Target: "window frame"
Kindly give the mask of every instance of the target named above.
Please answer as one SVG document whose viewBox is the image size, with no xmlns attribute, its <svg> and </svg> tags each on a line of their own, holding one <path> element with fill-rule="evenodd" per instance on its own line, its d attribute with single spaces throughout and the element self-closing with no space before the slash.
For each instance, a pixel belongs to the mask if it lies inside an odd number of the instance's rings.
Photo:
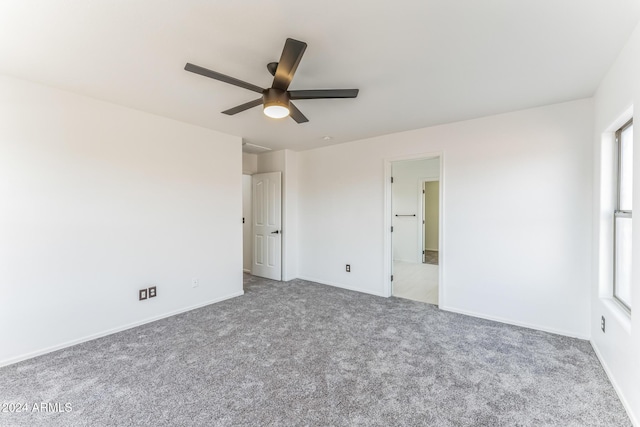
<svg viewBox="0 0 640 427">
<path fill-rule="evenodd" d="M 622 142 L 622 132 L 634 125 L 632 117 L 615 132 L 616 155 L 617 159 L 616 188 L 616 200 L 613 218 L 613 299 L 622 306 L 629 315 L 632 309 L 629 305 L 617 296 L 616 287 L 617 282 L 616 273 L 618 264 L 617 245 L 617 222 L 618 218 L 627 218 L 632 220 L 632 210 L 620 210 L 620 202 L 622 174 L 622 150 L 621 146 Z"/>
</svg>

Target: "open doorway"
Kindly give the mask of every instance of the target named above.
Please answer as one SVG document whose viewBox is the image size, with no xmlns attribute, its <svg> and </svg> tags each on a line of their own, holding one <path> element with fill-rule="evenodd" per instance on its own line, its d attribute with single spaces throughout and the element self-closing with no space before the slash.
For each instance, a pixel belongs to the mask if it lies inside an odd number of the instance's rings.
<svg viewBox="0 0 640 427">
<path fill-rule="evenodd" d="M 266 173 L 243 174 L 242 183 L 243 202 L 242 206 L 243 240 L 243 273 L 250 275 L 280 281 L 282 277 L 283 264 L 282 259 L 282 173 L 278 171 Z"/>
<path fill-rule="evenodd" d="M 440 216 L 440 157 L 391 161 L 391 221 L 392 231 L 391 235 L 392 257 L 392 295 L 398 297 L 424 302 L 437 305 L 439 300 Z"/>
</svg>

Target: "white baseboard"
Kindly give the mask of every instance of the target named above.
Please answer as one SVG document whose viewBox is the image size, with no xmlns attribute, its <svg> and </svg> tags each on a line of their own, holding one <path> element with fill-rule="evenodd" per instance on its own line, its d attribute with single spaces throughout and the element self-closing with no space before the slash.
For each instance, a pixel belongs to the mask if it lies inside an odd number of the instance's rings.
<svg viewBox="0 0 640 427">
<path fill-rule="evenodd" d="M 509 319 L 496 316 L 492 316 L 484 314 L 452 307 L 441 305 L 438 307 L 442 310 L 456 313 L 484 319 L 517 326 L 565 336 L 586 340 L 590 340 L 590 336 L 587 335 L 577 334 L 573 332 L 557 329 L 544 327 L 539 325 L 516 321 Z"/>
<path fill-rule="evenodd" d="M 333 283 L 318 279 L 309 277 L 299 276 L 298 279 L 299 279 L 316 283 L 335 287 L 367 294 L 383 297 L 386 296 L 381 292 L 372 291 L 367 289 L 348 286 L 343 284 Z"/>
<path fill-rule="evenodd" d="M 631 406 L 625 398 L 617 382 L 611 372 L 606 362 L 594 341 L 590 341 L 592 347 L 607 376 L 613 387 L 616 393 L 623 405 L 634 427 L 640 427 L 640 422 L 633 412 Z"/>
<path fill-rule="evenodd" d="M 183 308 L 159 315 L 125 325 L 73 340 L 32 352 L 13 358 L 0 361 L 0 367 L 6 366 L 62 349 L 109 335 L 133 328 L 162 319 L 209 305 L 239 296 L 243 295 L 245 291 L 240 291 L 232 294 L 210 300 L 206 302 Z"/>
</svg>

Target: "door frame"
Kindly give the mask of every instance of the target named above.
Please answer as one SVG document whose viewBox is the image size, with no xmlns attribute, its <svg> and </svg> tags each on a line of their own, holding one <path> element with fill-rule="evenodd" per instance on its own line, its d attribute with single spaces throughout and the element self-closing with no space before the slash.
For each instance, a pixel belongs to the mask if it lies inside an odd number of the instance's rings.
<svg viewBox="0 0 640 427">
<path fill-rule="evenodd" d="M 392 296 L 392 286 L 391 277 L 393 265 L 393 252 L 391 231 L 392 221 L 392 186 L 391 182 L 392 172 L 392 163 L 398 161 L 409 160 L 430 159 L 439 158 L 439 180 L 440 184 L 439 199 L 439 255 L 438 286 L 439 290 L 438 297 L 438 306 L 444 306 L 446 288 L 445 283 L 445 247 L 445 199 L 446 187 L 444 179 L 445 161 L 445 157 L 442 151 L 420 153 L 408 155 L 386 158 L 384 160 L 384 195 L 383 228 L 383 296 L 388 297 Z"/>
</svg>

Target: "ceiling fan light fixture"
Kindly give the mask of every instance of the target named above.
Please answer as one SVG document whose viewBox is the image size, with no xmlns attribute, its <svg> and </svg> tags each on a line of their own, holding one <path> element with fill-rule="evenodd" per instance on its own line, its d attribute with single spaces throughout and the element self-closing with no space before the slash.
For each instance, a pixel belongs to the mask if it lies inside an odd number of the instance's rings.
<svg viewBox="0 0 640 427">
<path fill-rule="evenodd" d="M 278 119 L 286 117 L 290 115 L 289 98 L 286 92 L 278 89 L 270 88 L 265 90 L 263 95 L 264 103 L 263 101 L 264 106 L 263 111 L 265 115 L 271 118 Z"/>
<path fill-rule="evenodd" d="M 263 111 L 265 115 L 271 118 L 278 119 L 287 117 L 291 113 L 287 107 L 280 105 L 265 105 Z"/>
</svg>

